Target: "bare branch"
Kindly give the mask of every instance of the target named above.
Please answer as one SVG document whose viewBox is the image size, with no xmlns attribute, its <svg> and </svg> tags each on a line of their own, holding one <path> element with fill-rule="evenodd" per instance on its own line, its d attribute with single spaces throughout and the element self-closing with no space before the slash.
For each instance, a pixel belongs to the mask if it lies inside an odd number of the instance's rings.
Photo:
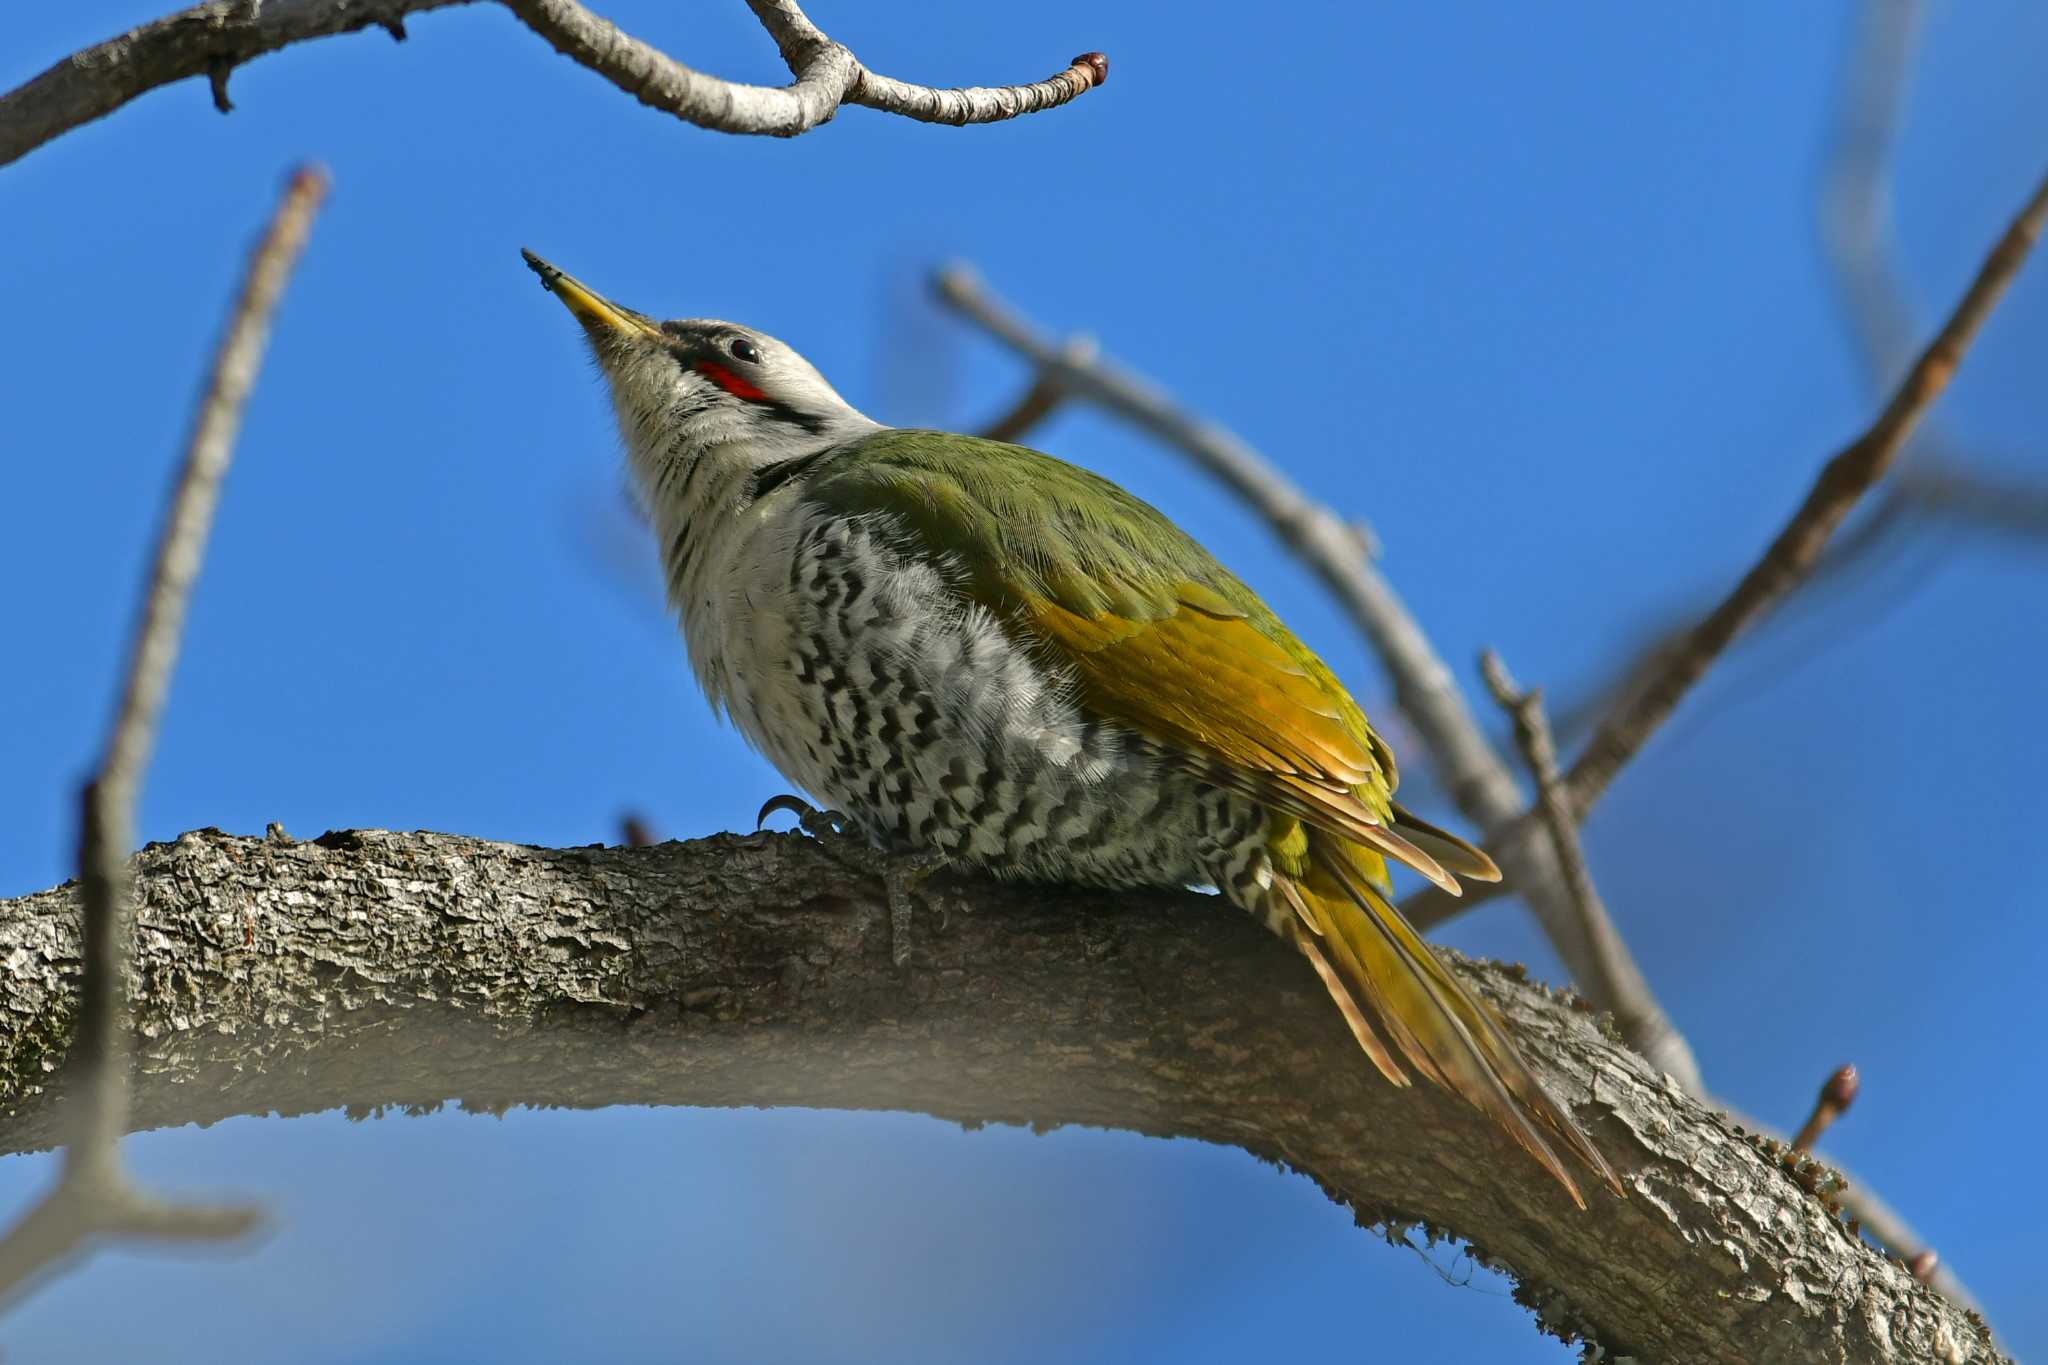
<svg viewBox="0 0 2048 1365">
<path fill-rule="evenodd" d="M 101 1233 L 212 1240 L 243 1234 L 257 1221 L 253 1210 L 201 1208 L 160 1203 L 131 1187 L 120 1167 L 116 1143 L 129 1126 L 130 1042 L 123 1026 L 132 884 L 127 850 L 134 844 L 134 812 L 179 647 L 185 613 L 245 404 L 262 358 L 274 312 L 328 185 L 324 173 L 309 168 L 296 171 L 253 255 L 202 396 L 150 572 L 119 706 L 99 770 L 84 792 L 80 848 L 83 978 L 74 1044 L 66 1061 L 76 1079 L 78 1118 L 58 1184 L 0 1242 L 0 1301 Z"/>
<path fill-rule="evenodd" d="M 1582 822 L 1618 772 L 1641 748 L 1736 637 L 1810 578 L 1832 535 L 1860 497 L 1884 475 L 1925 410 L 1945 388 L 1974 337 L 2024 261 L 2048 218 L 2048 180 L 2044 180 L 1992 251 L 1948 321 L 1912 367 L 1873 424 L 1827 463 L 1803 503 L 1758 561 L 1719 605 L 1689 630 L 1644 683 L 1622 694 L 1565 777 L 1565 792 L 1574 820 Z M 1428 927 L 1505 892 L 1522 890 L 1514 864 L 1542 842 L 1537 814 L 1533 810 L 1489 833 L 1490 850 L 1508 872 L 1508 881 L 1497 888 L 1478 888 L 1461 902 L 1430 891 L 1420 892 L 1402 906 L 1417 927 Z"/>
<path fill-rule="evenodd" d="M 920 121 L 953 124 L 992 122 L 1057 107 L 1107 81 L 1107 58 L 1088 52 L 1045 81 L 1010 87 L 943 89 L 907 84 L 869 71 L 844 47 L 817 30 L 793 0 L 748 0 L 785 55 L 795 81 L 781 88 L 734 83 L 697 72 L 627 34 L 573 0 L 502 0 L 521 21 L 559 50 L 648 105 L 700 126 L 732 133 L 793 136 L 830 120 L 842 104 L 857 104 Z M 69 56 L 0 99 L 0 165 L 163 85 L 205 75 L 218 108 L 228 111 L 227 78 L 236 66 L 292 44 L 378 26 L 403 39 L 405 17 L 470 0 L 271 0 L 258 6 L 239 0 L 210 0 Z"/>
<path fill-rule="evenodd" d="M 1662 1360 L 1998 1361 L 1983 1326 L 1851 1234 L 1817 1191 L 1551 993 L 1445 953 L 1445 964 L 1499 1009 L 1546 1089 L 1567 1099 L 1631 1188 L 1583 1214 L 1479 1112 L 1432 1087 L 1394 1088 L 1377 1077 L 1295 953 L 1245 916 L 1217 914 L 1184 894 L 1115 894 L 957 879 L 926 884 L 945 914 L 918 909 L 904 967 L 884 881 L 916 861 L 864 867 L 797 835 L 724 836 L 642 849 L 537 849 L 434 835 L 357 831 L 298 842 L 203 832 L 143 850 L 136 863 L 145 933 L 137 938 L 138 1126 L 207 1121 L 231 1115 L 460 1101 L 473 1108 L 638 1103 L 907 1109 L 965 1121 L 1097 1125 L 1230 1144 L 1305 1171 L 1367 1224 L 1426 1226 L 1464 1236 L 1521 1280 L 1518 1296 L 1553 1330 L 1590 1332 L 1615 1356 Z M 21 963 L 0 1021 L 0 1151 L 49 1142 L 56 1098 L 40 1065 L 76 1004 L 76 889 L 67 887 L 0 904 L 0 960 Z"/>
<path fill-rule="evenodd" d="M 1597 890 L 1563 795 L 1555 748 L 1539 689 L 1521 691 L 1498 654 L 1489 649 L 1482 656 L 1482 674 L 1495 700 L 1512 719 L 1521 751 L 1538 789 L 1537 802 L 1585 941 L 1592 946 L 1591 960 L 1597 976 L 1580 983 L 1585 994 L 1611 1012 L 1622 1037 L 1656 1068 L 1672 1077 L 1690 1093 L 1704 1098 L 1705 1091 L 1693 1050 L 1657 1002 L 1647 980 L 1627 950 Z"/>
<path fill-rule="evenodd" d="M 1606 718 L 1566 778 L 1574 815 L 1581 820 L 1624 764 L 1640 749 L 1737 634 L 1798 586 L 1812 570 L 1830 536 L 1864 492 L 1882 477 L 1923 413 L 1948 384 L 1972 340 L 2026 258 L 2048 216 L 2048 178 L 2044 180 L 1992 251 L 1947 323 L 1909 371 L 1875 423 L 1825 465 L 1810 494 L 1760 560 L 1720 605 L 1692 630 L 1685 645 L 1653 681 Z"/>
<path fill-rule="evenodd" d="M 910 84 L 874 73 L 855 62 L 856 77 L 843 101 L 920 121 L 956 125 L 1001 121 L 1059 106 L 1108 80 L 1108 58 L 1100 52 L 1087 52 L 1074 57 L 1067 68 L 1042 81 L 1020 86 L 942 89 Z M 793 0 L 746 0 L 750 8 L 772 36 L 791 71 L 799 71 L 823 50 L 840 47 L 814 25 Z"/>
<path fill-rule="evenodd" d="M 790 59 L 794 83 L 778 88 L 730 82 L 695 71 L 627 34 L 573 0 L 504 0 L 508 8 L 559 52 L 601 76 L 646 105 L 696 125 L 722 132 L 794 136 L 830 120 L 860 76 L 860 67 L 850 51 L 828 40 L 807 47 L 800 60 Z"/>
<path fill-rule="evenodd" d="M 1397 703 L 1416 729 L 1456 803 L 1467 816 L 1489 831 L 1514 819 L 1523 810 L 1523 795 L 1510 770 L 1488 742 L 1449 669 L 1369 555 L 1363 536 L 1336 513 L 1312 500 L 1272 463 L 1234 434 L 1186 412 L 1153 386 L 1092 355 L 1082 359 L 1065 351 L 1013 313 L 965 266 L 941 270 L 934 283 L 942 300 L 1030 362 L 1041 380 L 1102 407 L 1184 454 L 1236 494 L 1325 585 L 1376 651 L 1393 683 Z M 1539 839 L 1491 849 L 1531 908 L 1568 969 L 1599 1009 L 1613 1003 L 1594 994 L 1599 975 L 1592 946 L 1562 884 L 1554 853 Z"/>
</svg>

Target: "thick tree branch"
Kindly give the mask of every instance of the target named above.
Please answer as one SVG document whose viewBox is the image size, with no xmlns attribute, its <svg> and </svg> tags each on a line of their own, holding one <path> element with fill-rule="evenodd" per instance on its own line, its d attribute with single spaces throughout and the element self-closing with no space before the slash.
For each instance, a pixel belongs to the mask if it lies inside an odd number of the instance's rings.
<svg viewBox="0 0 2048 1365">
<path fill-rule="evenodd" d="M 130 1185 L 118 1161 L 117 1143 L 129 1124 L 129 1039 L 123 1023 L 132 895 L 128 850 L 134 843 L 134 812 L 181 640 L 183 621 L 245 405 L 267 342 L 271 319 L 327 188 L 324 173 L 304 168 L 293 175 L 263 238 L 253 253 L 203 394 L 145 587 L 121 698 L 99 770 L 84 792 L 79 860 L 83 973 L 73 1046 L 67 1058 L 76 1093 L 76 1113 L 59 1182 L 0 1242 L 0 1302 L 67 1258 L 95 1235 L 133 1235 L 190 1240 L 233 1237 L 254 1226 L 253 1210 L 175 1206 L 151 1198 Z"/>
<path fill-rule="evenodd" d="M 961 1120 L 1104 1125 L 1235 1145 L 1306 1171 L 1367 1222 L 1420 1220 L 1470 1238 L 1486 1259 L 1509 1268 L 1546 1325 L 1591 1330 L 1612 1351 L 1666 1360 L 1997 1361 L 1982 1325 L 1852 1236 L 1821 1197 L 1549 992 L 1451 957 L 1455 969 L 1502 1009 L 1547 1087 L 1570 1100 L 1632 1191 L 1581 1213 L 1475 1111 L 1425 1086 L 1398 1091 L 1377 1080 L 1297 957 L 1245 918 L 1192 895 L 1106 895 L 972 882 L 938 885 L 945 915 L 919 914 L 903 969 L 880 879 L 796 835 L 729 836 L 642 849 L 531 849 L 442 836 L 354 832 L 303 843 L 198 832 L 138 855 L 138 946 L 129 979 L 141 1055 L 133 1122 L 139 1127 L 345 1106 L 691 1104 L 907 1108 Z M 13 986 L 0 1011 L 0 1149 L 27 1151 L 59 1138 L 50 1065 L 65 1049 L 77 1010 L 79 892 L 71 885 L 0 905 L 0 959 L 12 964 Z"/>
<path fill-rule="evenodd" d="M 573 0 L 501 0 L 520 20 L 556 48 L 647 104 L 693 124 L 731 133 L 793 136 L 830 120 L 843 103 L 860 105 L 924 122 L 961 124 L 1000 121 L 1064 104 L 1107 80 L 1107 58 L 1086 52 L 1047 80 L 1019 86 L 946 90 L 908 84 L 868 71 L 848 49 L 820 33 L 793 0 L 748 0 L 776 41 L 795 79 L 780 89 L 727 81 L 695 71 L 627 34 Z M 151 89 L 181 80 L 208 77 L 216 106 L 228 111 L 227 80 L 234 67 L 289 45 L 378 26 L 403 39 L 405 17 L 471 0 L 209 0 L 72 55 L 0 98 L 0 164 L 5 164 L 86 122 L 105 116 Z"/>
</svg>

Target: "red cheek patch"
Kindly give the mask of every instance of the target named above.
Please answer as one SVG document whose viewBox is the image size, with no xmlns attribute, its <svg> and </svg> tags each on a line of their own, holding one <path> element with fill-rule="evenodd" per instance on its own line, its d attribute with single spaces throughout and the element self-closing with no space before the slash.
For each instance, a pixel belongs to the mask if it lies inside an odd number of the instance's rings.
<svg viewBox="0 0 2048 1365">
<path fill-rule="evenodd" d="M 696 370 L 731 395 L 742 399 L 754 401 L 765 401 L 768 397 L 766 393 L 723 366 L 709 361 L 698 361 L 695 366 Z"/>
</svg>

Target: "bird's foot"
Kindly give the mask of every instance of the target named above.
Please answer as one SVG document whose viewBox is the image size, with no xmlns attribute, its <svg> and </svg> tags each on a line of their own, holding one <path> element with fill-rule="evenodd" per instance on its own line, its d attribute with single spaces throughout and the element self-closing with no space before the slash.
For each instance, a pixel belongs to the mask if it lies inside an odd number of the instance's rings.
<svg viewBox="0 0 2048 1365">
<path fill-rule="evenodd" d="M 923 895 L 923 883 L 952 860 L 937 849 L 897 854 L 875 848 L 855 833 L 848 818 L 840 812 L 817 809 L 796 795 L 781 794 L 764 803 L 757 818 L 757 830 L 771 814 L 782 812 L 794 815 L 800 828 L 818 842 L 822 850 L 845 868 L 881 879 L 888 905 L 892 962 L 900 968 L 908 964 L 914 947 L 914 915 L 919 899 L 938 911 L 942 929 L 947 917 L 938 899 Z"/>
<path fill-rule="evenodd" d="M 851 822 L 845 814 L 832 810 L 820 810 L 794 794 L 784 793 L 771 798 L 763 804 L 757 815 L 757 831 L 762 828 L 770 815 L 780 812 L 793 814 L 802 830 L 813 838 L 828 843 L 833 839 L 858 838 L 851 833 Z"/>
<path fill-rule="evenodd" d="M 923 884 L 952 860 L 947 855 L 934 849 L 894 857 L 880 870 L 890 914 L 892 963 L 899 968 L 908 965 L 914 946 L 913 920 L 915 903 L 921 899 L 928 908 L 937 911 L 942 930 L 947 919 L 944 907 L 938 898 L 924 894 Z"/>
</svg>

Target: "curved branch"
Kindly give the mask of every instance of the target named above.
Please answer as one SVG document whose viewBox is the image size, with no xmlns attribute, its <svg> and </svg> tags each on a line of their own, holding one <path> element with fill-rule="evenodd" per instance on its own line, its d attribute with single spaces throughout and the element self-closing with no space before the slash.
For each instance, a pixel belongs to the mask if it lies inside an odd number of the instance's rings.
<svg viewBox="0 0 2048 1365">
<path fill-rule="evenodd" d="M 644 104 L 699 126 L 727 133 L 795 136 L 832 119 L 862 71 L 852 53 L 836 43 L 821 42 L 790 62 L 794 83 L 778 88 L 725 81 L 684 66 L 656 48 L 634 38 L 572 0 L 502 0 L 520 20 L 562 54 L 608 80 Z"/>
<path fill-rule="evenodd" d="M 951 90 L 909 84 L 870 72 L 847 48 L 823 35 L 792 0 L 749 0 L 750 6 L 777 41 L 795 80 L 782 88 L 731 82 L 696 71 L 629 35 L 574 0 L 501 0 L 523 23 L 560 51 L 648 105 L 700 126 L 731 133 L 794 136 L 830 120 L 843 104 L 856 104 L 924 122 L 958 124 L 991 122 L 1058 107 L 1106 81 L 1108 60 L 1099 53 L 1085 53 L 1048 80 L 1016 86 Z M 0 166 L 83 124 L 106 115 L 158 86 L 205 76 L 217 107 L 228 112 L 227 80 L 236 66 L 289 45 L 378 26 L 403 40 L 405 17 L 472 0 L 209 0 L 71 55 L 0 98 Z"/>
<path fill-rule="evenodd" d="M 1307 1172 L 1367 1222 L 1423 1222 L 1468 1237 L 1483 1257 L 1512 1270 L 1547 1328 L 1592 1333 L 1612 1351 L 1666 1359 L 1998 1360 L 1983 1326 L 1849 1233 L 1804 1173 L 1787 1170 L 1548 992 L 1454 958 L 1456 968 L 1503 1010 L 1547 1087 L 1568 1097 L 1632 1189 L 1581 1214 L 1474 1111 L 1425 1087 L 1397 1091 L 1376 1080 L 1295 955 L 1248 920 L 1190 895 L 1109 895 L 979 883 L 936 884 L 944 915 L 918 914 L 907 944 L 892 929 L 878 859 L 783 835 L 728 836 L 640 849 L 532 849 L 445 836 L 355 832 L 303 843 L 200 832 L 137 856 L 138 931 L 131 997 L 140 1046 L 133 1122 L 146 1126 L 348 1106 L 662 1103 L 901 1108 L 966 1120 L 1105 1125 L 1236 1145 Z M 78 892 L 69 886 L 0 904 L 0 958 L 11 965 L 10 993 L 0 1007 L 0 1150 L 21 1151 L 56 1141 L 54 1073 L 76 1010 Z"/>
</svg>

